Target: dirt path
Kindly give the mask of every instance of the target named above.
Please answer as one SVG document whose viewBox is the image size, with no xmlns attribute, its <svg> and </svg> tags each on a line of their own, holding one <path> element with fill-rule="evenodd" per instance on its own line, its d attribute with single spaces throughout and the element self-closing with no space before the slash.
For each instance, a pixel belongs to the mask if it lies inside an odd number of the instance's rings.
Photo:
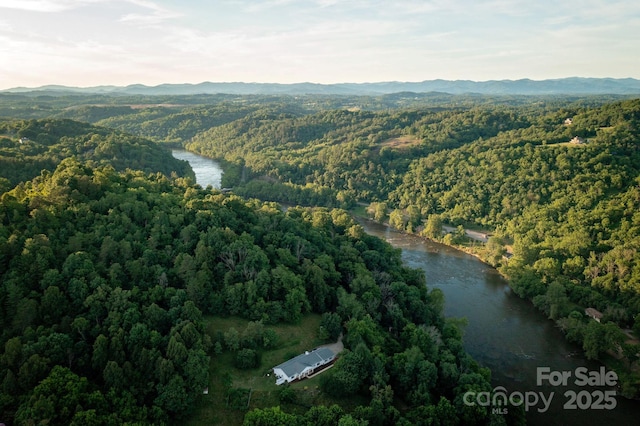
<svg viewBox="0 0 640 426">
<path fill-rule="evenodd" d="M 344 345 L 342 341 L 343 335 L 341 334 L 338 339 L 337 342 L 323 345 L 322 345 L 318 347 L 322 347 L 330 349 L 333 353 L 337 355 L 338 354 L 344 350 Z"/>
</svg>

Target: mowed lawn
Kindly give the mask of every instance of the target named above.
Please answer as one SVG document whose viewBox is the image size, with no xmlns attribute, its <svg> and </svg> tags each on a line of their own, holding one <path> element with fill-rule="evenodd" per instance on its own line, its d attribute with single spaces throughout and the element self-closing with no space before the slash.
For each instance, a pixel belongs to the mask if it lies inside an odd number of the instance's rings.
<svg viewBox="0 0 640 426">
<path fill-rule="evenodd" d="M 223 377 L 227 372 L 232 380 L 232 388 L 252 389 L 248 409 L 280 405 L 278 398 L 279 387 L 275 385 L 275 378 L 272 371 L 273 367 L 307 350 L 311 350 L 323 343 L 317 338 L 321 316 L 314 314 L 309 314 L 302 318 L 298 324 L 284 324 L 264 326 L 277 332 L 279 339 L 278 348 L 262 352 L 260 367 L 250 370 L 239 370 L 233 366 L 235 354 L 226 351 L 219 355 L 212 356 L 210 366 L 209 395 L 199 395 L 196 408 L 191 416 L 186 420 L 186 424 L 197 425 L 241 425 L 246 410 L 235 409 L 227 406 L 228 402 L 224 392 Z M 325 397 L 319 390 L 319 376 L 292 385 L 298 393 L 299 406 L 288 406 L 288 408 L 303 412 L 307 406 L 314 404 L 327 404 L 340 403 Z M 249 320 L 233 317 L 229 318 L 207 317 L 205 323 L 209 336 L 214 340 L 219 331 L 223 333 L 233 327 L 241 333 L 245 330 Z"/>
</svg>

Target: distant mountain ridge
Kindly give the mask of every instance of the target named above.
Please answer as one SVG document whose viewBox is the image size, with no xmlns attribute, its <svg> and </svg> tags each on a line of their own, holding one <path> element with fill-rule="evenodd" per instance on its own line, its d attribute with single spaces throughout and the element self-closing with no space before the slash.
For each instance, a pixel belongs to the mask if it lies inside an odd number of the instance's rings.
<svg viewBox="0 0 640 426">
<path fill-rule="evenodd" d="M 640 94 L 640 80 L 629 78 L 624 79 L 571 77 L 559 79 L 533 80 L 528 79 L 479 81 L 463 80 L 428 80 L 420 82 L 399 82 L 395 81 L 370 83 L 340 83 L 336 84 L 300 83 L 285 84 L 277 83 L 209 82 L 194 84 L 163 84 L 155 86 L 136 84 L 125 86 L 99 86 L 83 88 L 57 85 L 50 85 L 33 88 L 19 87 L 0 91 L 6 93 L 46 92 L 53 95 L 61 93 L 84 93 L 127 95 L 169 95 L 226 94 L 248 95 L 252 94 L 279 95 L 298 95 L 313 94 L 336 95 L 382 95 L 403 92 L 425 93 L 432 92 L 440 92 L 452 94 L 466 94 L 471 93 L 491 95 L 537 95 L 570 94 L 577 95 L 618 94 L 627 95 Z"/>
</svg>

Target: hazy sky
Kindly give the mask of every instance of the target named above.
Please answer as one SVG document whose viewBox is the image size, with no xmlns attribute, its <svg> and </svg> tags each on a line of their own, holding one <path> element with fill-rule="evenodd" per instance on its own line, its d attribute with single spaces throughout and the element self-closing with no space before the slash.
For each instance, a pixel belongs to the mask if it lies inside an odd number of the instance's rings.
<svg viewBox="0 0 640 426">
<path fill-rule="evenodd" d="M 235 81 L 288 83 L 309 81 L 319 83 L 464 79 L 480 81 L 498 79 L 584 77 L 640 77 L 640 0 L 623 0 L 329 0 L 0 0 L 0 88 L 60 84 L 77 86 L 178 83 L 221 82 Z"/>
</svg>

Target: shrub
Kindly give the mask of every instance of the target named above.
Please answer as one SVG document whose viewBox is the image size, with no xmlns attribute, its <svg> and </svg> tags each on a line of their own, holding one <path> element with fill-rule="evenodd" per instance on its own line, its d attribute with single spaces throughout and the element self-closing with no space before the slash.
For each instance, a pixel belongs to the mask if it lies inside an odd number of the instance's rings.
<svg viewBox="0 0 640 426">
<path fill-rule="evenodd" d="M 235 366 L 240 369 L 250 369 L 258 367 L 260 365 L 259 354 L 255 350 L 251 349 L 240 349 L 236 355 L 235 362 Z"/>
<path fill-rule="evenodd" d="M 279 391 L 278 396 L 280 402 L 283 403 L 294 403 L 296 400 L 296 393 L 292 387 L 288 386 L 283 386 L 281 390 Z"/>
</svg>

